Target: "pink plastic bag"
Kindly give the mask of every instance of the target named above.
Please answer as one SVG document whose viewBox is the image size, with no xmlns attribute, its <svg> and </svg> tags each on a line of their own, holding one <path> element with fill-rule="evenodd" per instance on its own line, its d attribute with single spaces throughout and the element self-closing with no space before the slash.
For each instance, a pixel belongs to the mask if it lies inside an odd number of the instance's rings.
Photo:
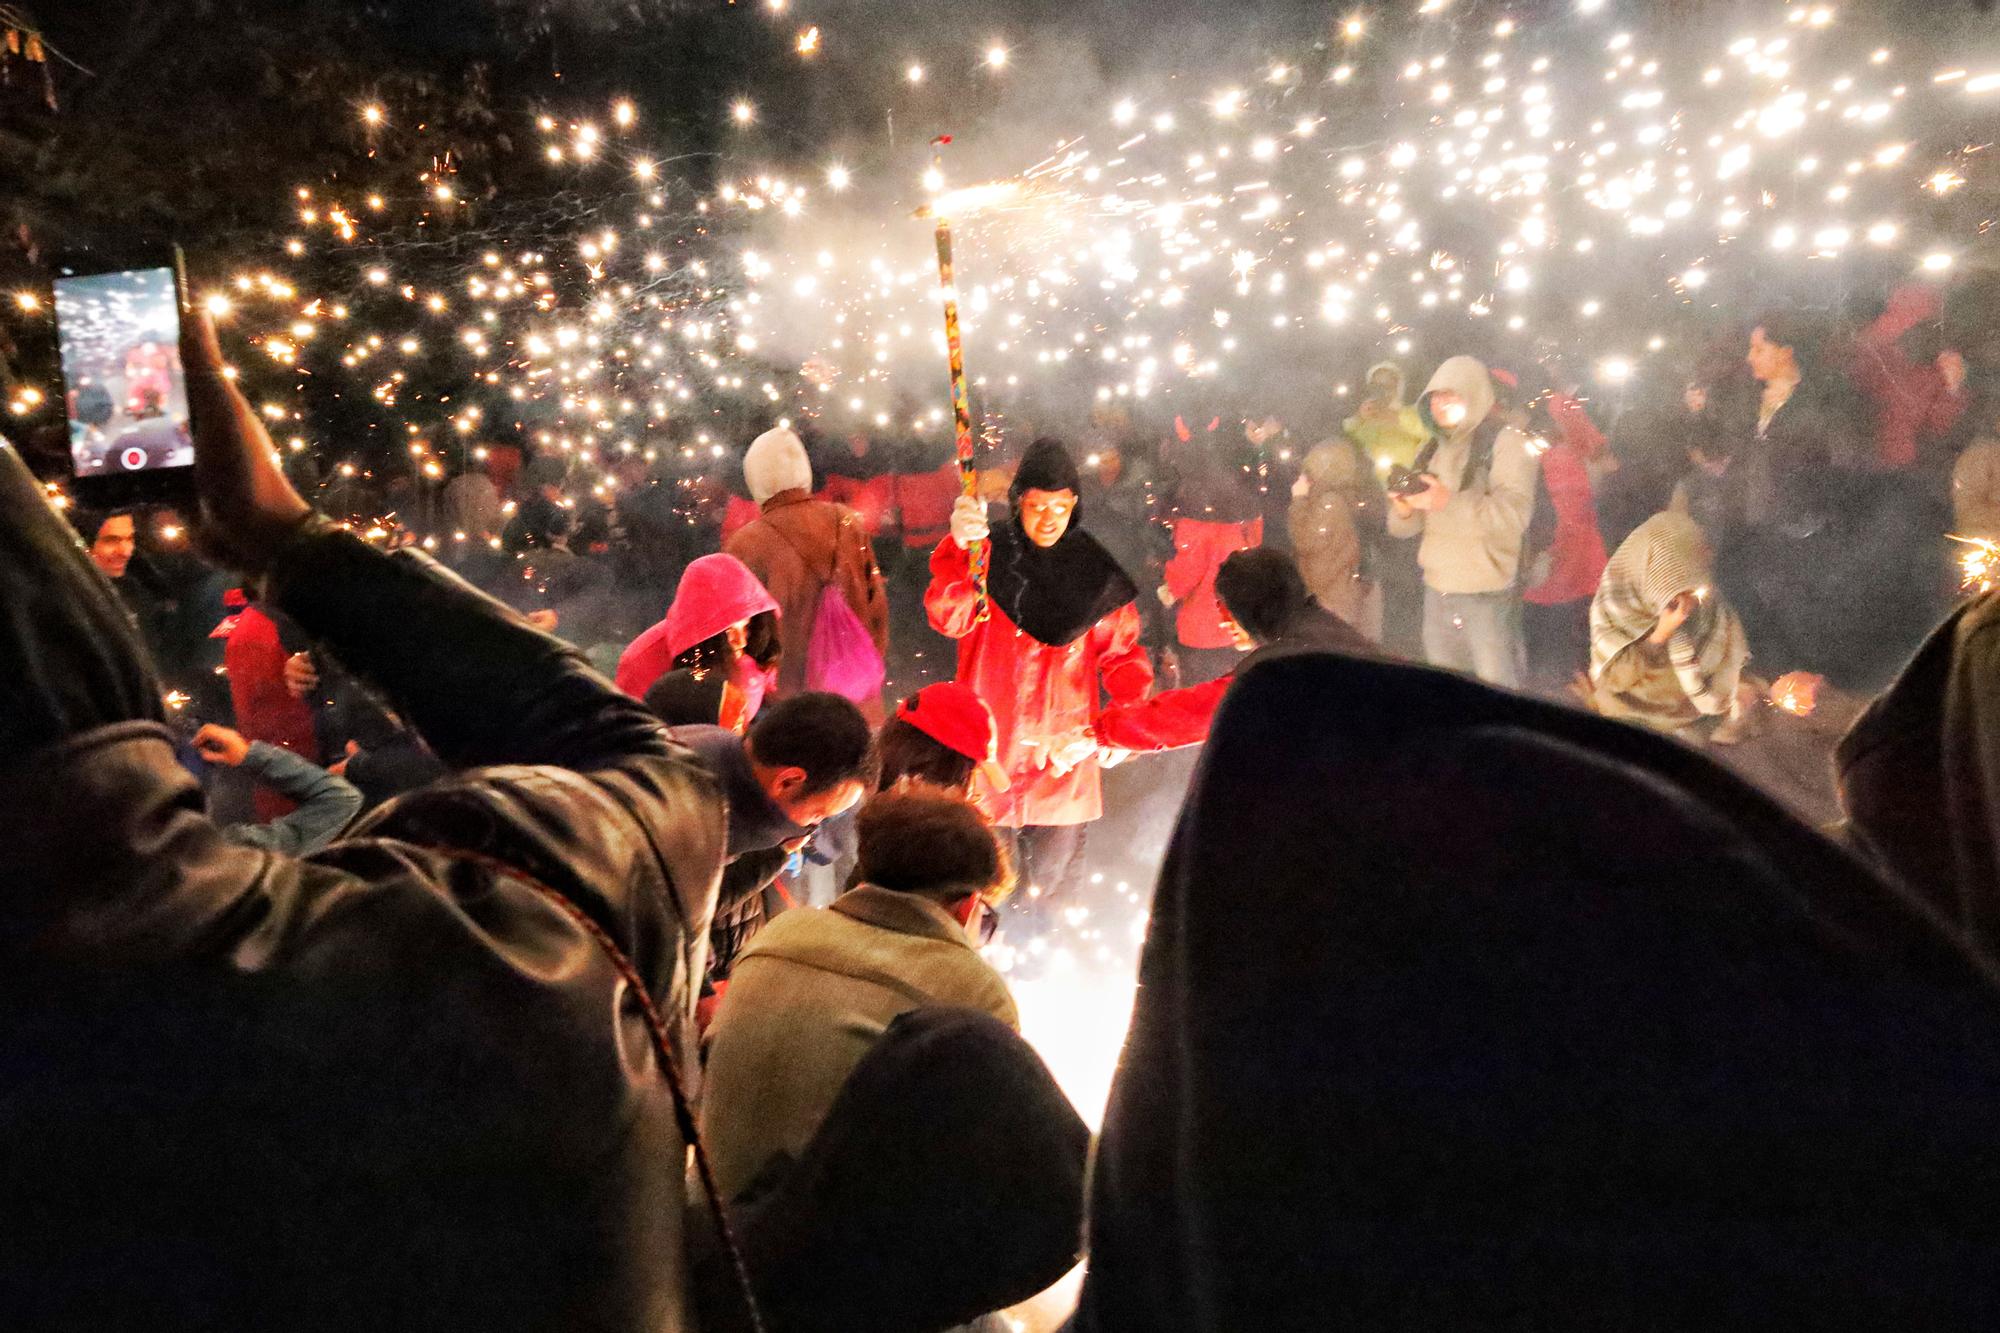
<svg viewBox="0 0 2000 1333">
<path fill-rule="evenodd" d="M 878 700 L 886 677 L 885 664 L 869 633 L 847 601 L 837 582 L 830 582 L 823 588 L 816 610 L 807 653 L 805 680 L 807 690 L 833 692 L 858 703 L 873 698 Z"/>
</svg>

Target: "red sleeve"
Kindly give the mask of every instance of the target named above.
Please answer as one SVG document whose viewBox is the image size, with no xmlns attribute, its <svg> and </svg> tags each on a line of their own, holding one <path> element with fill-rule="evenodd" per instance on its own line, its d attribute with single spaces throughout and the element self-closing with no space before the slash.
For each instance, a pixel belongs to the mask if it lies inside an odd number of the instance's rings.
<svg viewBox="0 0 2000 1333">
<path fill-rule="evenodd" d="M 1966 408 L 1967 397 L 1962 387 L 1957 394 L 1946 390 L 1940 382 L 1934 395 L 1930 398 L 1919 426 L 1920 435 L 1933 438 L 1947 434 L 1957 425 Z"/>
<path fill-rule="evenodd" d="M 1198 589 L 1212 572 L 1212 551 L 1206 537 L 1209 525 L 1193 520 L 1183 520 L 1173 524 L 1175 554 L 1167 563 L 1164 570 L 1164 584 L 1177 601 L 1184 600 Z"/>
<path fill-rule="evenodd" d="M 1563 429 L 1567 442 L 1587 458 L 1595 457 L 1607 443 L 1606 437 L 1597 427 L 1580 401 L 1564 394 L 1551 402 L 1550 407 Z"/>
<path fill-rule="evenodd" d="M 284 682 L 285 654 L 273 623 L 263 615 L 246 611 L 225 644 L 225 665 L 228 672 L 233 705 L 240 724 L 246 732 L 265 729 L 272 710 L 293 702 Z M 268 730 L 252 739 L 268 739 Z"/>
<path fill-rule="evenodd" d="M 1169 691 L 1135 703 L 1113 706 L 1102 711 L 1093 728 L 1100 745 L 1147 754 L 1203 743 L 1207 738 L 1216 712 L 1232 680 L 1227 676 L 1198 685 Z"/>
<path fill-rule="evenodd" d="M 977 624 L 974 619 L 978 598 L 971 578 L 969 556 L 949 536 L 934 549 L 930 562 L 931 579 L 924 596 L 924 606 L 929 623 L 936 632 L 949 638 L 960 639 L 971 634 Z"/>
<path fill-rule="evenodd" d="M 1127 603 L 1100 621 L 1090 632 L 1097 648 L 1099 676 L 1104 690 L 1114 705 L 1130 704 L 1144 699 L 1151 689 L 1154 677 L 1151 661 L 1141 641 L 1142 623 L 1135 604 Z"/>
</svg>

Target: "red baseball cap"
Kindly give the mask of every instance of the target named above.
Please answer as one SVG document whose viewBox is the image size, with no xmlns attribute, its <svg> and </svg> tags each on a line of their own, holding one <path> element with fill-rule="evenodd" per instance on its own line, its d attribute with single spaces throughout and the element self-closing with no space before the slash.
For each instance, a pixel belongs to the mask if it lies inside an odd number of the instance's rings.
<svg viewBox="0 0 2000 1333">
<path fill-rule="evenodd" d="M 1006 791 L 1010 785 L 1006 769 L 997 762 L 997 726 L 990 708 L 972 688 L 956 681 L 930 685 L 899 705 L 895 716 L 950 750 L 977 760 L 983 775 L 996 791 Z"/>
</svg>

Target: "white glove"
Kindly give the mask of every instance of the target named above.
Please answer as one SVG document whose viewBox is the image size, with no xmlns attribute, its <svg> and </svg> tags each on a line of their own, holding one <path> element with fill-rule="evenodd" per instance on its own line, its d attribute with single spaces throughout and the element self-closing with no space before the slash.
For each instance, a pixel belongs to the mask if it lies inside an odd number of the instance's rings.
<svg viewBox="0 0 2000 1333">
<path fill-rule="evenodd" d="M 974 496 L 961 496 L 954 503 L 950 525 L 951 538 L 960 549 L 967 549 L 975 542 L 988 540 L 990 530 L 984 501 Z"/>
</svg>

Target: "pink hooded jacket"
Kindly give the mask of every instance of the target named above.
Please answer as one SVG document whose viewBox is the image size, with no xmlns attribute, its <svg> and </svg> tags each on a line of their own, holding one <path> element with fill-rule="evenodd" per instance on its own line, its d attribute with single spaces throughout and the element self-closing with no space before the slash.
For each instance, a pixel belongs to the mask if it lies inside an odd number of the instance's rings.
<svg viewBox="0 0 2000 1333">
<path fill-rule="evenodd" d="M 736 557 L 718 553 L 699 558 L 686 567 L 666 616 L 635 639 L 621 656 L 616 673 L 617 687 L 641 700 L 653 684 L 671 669 L 673 659 L 681 653 L 764 611 L 778 612 L 778 604 L 751 570 Z"/>
</svg>

